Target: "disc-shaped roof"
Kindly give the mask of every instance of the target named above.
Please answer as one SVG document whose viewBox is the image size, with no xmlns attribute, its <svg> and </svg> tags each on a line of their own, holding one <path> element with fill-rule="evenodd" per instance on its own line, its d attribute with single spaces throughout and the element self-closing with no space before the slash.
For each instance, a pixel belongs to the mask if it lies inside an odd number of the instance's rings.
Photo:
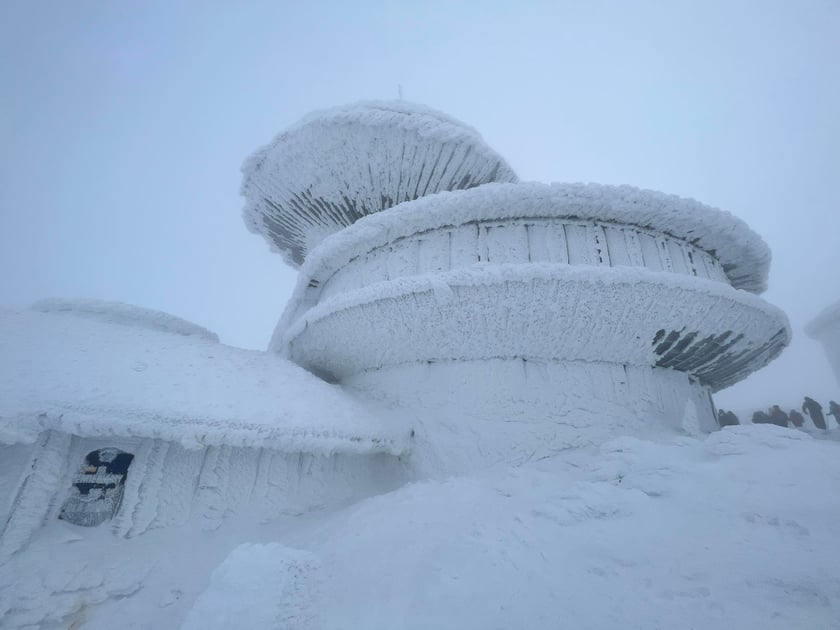
<svg viewBox="0 0 840 630">
<path fill-rule="evenodd" d="M 243 217 L 249 229 L 264 236 L 289 264 L 299 267 L 309 251 L 327 236 L 353 223 L 361 217 L 440 191 L 468 189 L 490 182 L 516 182 L 517 177 L 505 160 L 485 143 L 475 130 L 454 118 L 426 107 L 401 101 L 365 102 L 311 114 L 252 155 L 243 165 L 242 193 L 246 200 Z"/>
</svg>

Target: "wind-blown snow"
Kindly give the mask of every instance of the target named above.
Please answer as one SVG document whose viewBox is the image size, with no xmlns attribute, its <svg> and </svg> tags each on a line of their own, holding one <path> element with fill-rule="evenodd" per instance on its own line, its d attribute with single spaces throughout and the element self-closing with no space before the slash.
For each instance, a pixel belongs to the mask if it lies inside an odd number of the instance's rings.
<svg viewBox="0 0 840 630">
<path fill-rule="evenodd" d="M 73 299 L 51 298 L 38 301 L 31 306 L 31 310 L 44 313 L 65 313 L 102 322 L 182 335 L 199 337 L 210 341 L 219 342 L 218 335 L 198 325 L 167 313 L 123 303 L 88 299 Z"/>
<path fill-rule="evenodd" d="M 121 317 L 118 324 L 108 319 L 111 311 L 91 317 L 77 310 L 56 312 L 0 312 L 0 442 L 32 442 L 40 432 L 51 429 L 80 436 L 136 436 L 174 441 L 191 448 L 213 445 L 262 447 L 289 452 L 329 453 L 399 453 L 404 449 L 405 429 L 384 424 L 375 415 L 338 388 L 325 383 L 290 362 L 273 355 L 230 347 L 201 336 L 176 335 L 152 329 L 142 317 L 137 326 L 125 325 L 136 318 Z"/>
<path fill-rule="evenodd" d="M 363 102 L 310 114 L 248 158 L 243 165 L 242 195 L 247 199 L 242 215 L 249 230 L 263 235 L 274 250 L 282 254 L 286 262 L 295 267 L 301 264 L 310 250 L 324 238 L 364 216 L 398 204 L 440 191 L 470 188 L 489 182 L 512 182 L 518 179 L 503 158 L 486 145 L 475 130 L 450 116 L 423 106 L 399 101 Z"/>
<path fill-rule="evenodd" d="M 424 628 L 736 628 L 744 630 L 834 629 L 840 616 L 840 546 L 837 541 L 840 504 L 834 499 L 840 479 L 840 442 L 814 439 L 802 432 L 765 424 L 727 428 L 701 440 L 686 437 L 658 442 L 622 437 L 595 449 L 575 450 L 515 468 L 499 468 L 473 476 L 415 483 L 334 512 L 292 517 L 262 525 L 250 520 L 231 521 L 211 532 L 187 528 L 156 531 L 115 544 L 108 530 L 86 530 L 57 521 L 40 531 L 28 549 L 0 568 L 0 627 L 16 628 L 102 630 L 114 628 L 231 628 Z M 838 439 L 836 428 L 823 434 Z"/>
</svg>

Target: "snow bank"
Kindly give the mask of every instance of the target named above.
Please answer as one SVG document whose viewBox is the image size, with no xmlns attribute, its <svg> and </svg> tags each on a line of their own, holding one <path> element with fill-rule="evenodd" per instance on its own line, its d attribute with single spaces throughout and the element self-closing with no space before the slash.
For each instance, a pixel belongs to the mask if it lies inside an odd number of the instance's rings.
<svg viewBox="0 0 840 630">
<path fill-rule="evenodd" d="M 123 303 L 88 299 L 71 299 L 51 298 L 36 302 L 30 308 L 34 311 L 45 313 L 62 313 L 107 323 L 188 336 L 195 336 L 210 341 L 219 342 L 218 335 L 198 325 L 167 313 Z"/>
<path fill-rule="evenodd" d="M 274 543 L 261 545 L 248 544 L 237 547 L 213 573 L 208 588 L 199 596 L 181 630 L 229 630 L 233 628 L 293 628 L 298 629 L 315 628 L 313 615 L 316 609 L 307 599 L 313 595 L 305 582 L 306 574 L 312 571 L 312 555 Z"/>
<path fill-rule="evenodd" d="M 262 447 L 292 452 L 400 453 L 404 448 L 405 429 L 385 424 L 338 388 L 320 380 L 291 363 L 274 355 L 228 347 L 202 336 L 173 335 L 144 325 L 129 327 L 100 319 L 70 316 L 61 312 L 0 312 L 0 442 L 34 441 L 40 432 L 51 429 L 80 436 L 134 436 L 170 440 L 192 448 L 214 445 Z"/>
<path fill-rule="evenodd" d="M 498 183 L 462 191 L 444 192 L 415 200 L 364 218 L 326 240 L 310 254 L 302 267 L 296 296 L 312 281 L 322 283 L 353 259 L 374 249 L 410 236 L 445 227 L 490 221 L 503 222 L 522 219 L 577 219 L 635 226 L 675 237 L 708 252 L 721 263 L 733 287 L 756 293 L 765 291 L 771 255 L 767 244 L 741 220 L 727 212 L 678 196 L 626 186 L 591 184 Z"/>
<path fill-rule="evenodd" d="M 397 628 L 738 628 L 744 630 L 780 630 L 835 627 L 840 615 L 840 547 L 836 541 L 840 504 L 832 499 L 840 482 L 840 443 L 814 440 L 801 432 L 767 425 L 726 428 L 702 441 L 684 438 L 660 443 L 619 437 L 598 451 L 572 452 L 514 469 L 497 470 L 482 476 L 412 484 L 390 494 L 374 497 L 279 538 L 284 546 L 238 548 L 214 577 L 188 618 L 210 622 L 207 602 L 212 594 L 263 623 L 249 627 Z M 277 598 L 267 597 L 272 585 L 253 584 L 252 570 L 272 580 Z"/>
<path fill-rule="evenodd" d="M 245 161 L 241 193 L 247 199 L 242 215 L 249 230 L 263 235 L 274 250 L 282 254 L 288 264 L 298 267 L 311 249 L 324 238 L 363 217 L 400 203 L 440 191 L 469 188 L 493 181 L 516 182 L 516 176 L 504 160 L 484 142 L 476 131 L 458 120 L 429 108 L 400 101 L 363 102 L 311 114 L 276 138 Z"/>
</svg>

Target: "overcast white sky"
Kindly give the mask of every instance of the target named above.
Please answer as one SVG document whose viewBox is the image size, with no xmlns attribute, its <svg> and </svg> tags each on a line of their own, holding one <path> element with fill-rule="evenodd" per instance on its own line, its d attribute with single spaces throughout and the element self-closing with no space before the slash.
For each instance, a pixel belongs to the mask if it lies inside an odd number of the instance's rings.
<svg viewBox="0 0 840 630">
<path fill-rule="evenodd" d="M 438 108 L 475 126 L 526 180 L 625 183 L 691 197 L 741 216 L 770 244 L 774 255 L 767 298 L 790 316 L 795 341 L 776 363 L 716 397 L 720 406 L 745 409 L 776 403 L 793 406 L 805 393 L 824 400 L 840 395 L 820 347 L 802 333 L 802 326 L 827 304 L 840 299 L 840 7 L 837 0 L 685 2 L 326 2 L 21 2 L 5 0 L 0 13 L 0 305 L 22 307 L 41 297 L 93 297 L 129 302 L 173 313 L 214 329 L 229 344 L 264 349 L 296 277 L 241 220 L 240 164 L 248 154 L 311 110 L 372 98 L 394 98 L 401 83 L 405 98 Z"/>
</svg>

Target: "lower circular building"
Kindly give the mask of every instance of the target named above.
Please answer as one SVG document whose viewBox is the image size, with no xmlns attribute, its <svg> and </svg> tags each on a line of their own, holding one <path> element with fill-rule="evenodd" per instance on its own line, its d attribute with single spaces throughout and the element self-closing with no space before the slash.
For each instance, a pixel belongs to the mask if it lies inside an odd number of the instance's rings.
<svg viewBox="0 0 840 630">
<path fill-rule="evenodd" d="M 514 181 L 432 193 L 372 212 L 320 240 L 306 252 L 296 288 L 269 346 L 327 381 L 338 382 L 410 421 L 415 428 L 414 460 L 430 469 L 454 472 L 492 463 L 524 461 L 566 448 L 597 444 L 617 435 L 659 433 L 665 428 L 694 432 L 718 427 L 711 393 L 739 381 L 777 356 L 791 338 L 786 316 L 756 295 L 765 289 L 771 254 L 765 243 L 738 218 L 694 201 L 626 186 L 539 184 Z"/>
</svg>

